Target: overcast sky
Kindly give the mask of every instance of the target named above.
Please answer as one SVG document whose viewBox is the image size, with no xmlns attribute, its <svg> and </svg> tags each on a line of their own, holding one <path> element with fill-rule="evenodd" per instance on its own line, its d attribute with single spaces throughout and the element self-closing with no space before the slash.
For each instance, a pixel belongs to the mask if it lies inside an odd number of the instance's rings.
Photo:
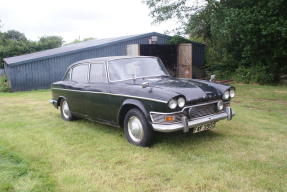
<svg viewBox="0 0 287 192">
<path fill-rule="evenodd" d="M 42 36 L 55 35 L 62 36 L 66 42 L 69 42 L 80 37 L 81 39 L 89 37 L 100 38 L 114 37 L 135 34 L 150 32 L 154 31 L 163 33 L 176 27 L 173 22 L 169 22 L 158 25 L 152 25 L 152 19 L 149 15 L 149 8 L 140 0 L 62 0 L 0 0 L 0 18 L 2 25 L 1 31 L 6 31 L 10 29 L 14 29 L 24 33 L 29 39 L 36 40 Z"/>
</svg>

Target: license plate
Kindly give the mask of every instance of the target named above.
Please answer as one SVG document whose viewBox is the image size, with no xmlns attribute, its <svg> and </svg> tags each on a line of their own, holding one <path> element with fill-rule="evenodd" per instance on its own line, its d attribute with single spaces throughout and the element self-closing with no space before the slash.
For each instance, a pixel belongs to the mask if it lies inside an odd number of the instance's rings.
<svg viewBox="0 0 287 192">
<path fill-rule="evenodd" d="M 210 123 L 199 125 L 193 128 L 193 133 L 195 133 L 208 130 L 214 128 L 215 126 L 215 122 L 212 122 Z"/>
</svg>

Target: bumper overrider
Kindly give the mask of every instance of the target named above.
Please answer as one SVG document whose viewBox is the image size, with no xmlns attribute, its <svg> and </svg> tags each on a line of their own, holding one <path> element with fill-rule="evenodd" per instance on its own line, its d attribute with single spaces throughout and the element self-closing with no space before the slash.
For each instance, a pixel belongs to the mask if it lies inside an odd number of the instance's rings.
<svg viewBox="0 0 287 192">
<path fill-rule="evenodd" d="M 171 124 L 162 124 L 152 123 L 153 130 L 160 132 L 172 132 L 181 130 L 184 132 L 188 132 L 189 130 L 190 129 L 200 125 L 210 123 L 219 121 L 224 119 L 231 120 L 234 115 L 235 117 L 235 112 L 232 111 L 231 107 L 226 107 L 224 111 L 220 113 L 214 114 L 207 116 L 206 116 L 192 120 L 188 120 L 187 116 L 185 116 L 181 117 L 181 122 L 179 122 Z"/>
<path fill-rule="evenodd" d="M 50 103 L 56 108 L 58 108 L 58 104 L 57 100 L 50 99 L 49 102 Z"/>
</svg>

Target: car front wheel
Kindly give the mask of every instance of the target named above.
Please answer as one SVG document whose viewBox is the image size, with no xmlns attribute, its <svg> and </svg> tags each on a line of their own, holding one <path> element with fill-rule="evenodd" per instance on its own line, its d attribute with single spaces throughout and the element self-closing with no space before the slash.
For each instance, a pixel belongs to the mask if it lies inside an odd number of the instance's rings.
<svg viewBox="0 0 287 192">
<path fill-rule="evenodd" d="M 136 109 L 132 109 L 126 114 L 124 122 L 124 129 L 125 135 L 128 141 L 133 144 L 144 147 L 152 144 L 153 136 L 153 131 L 150 126 L 146 119 L 146 118 L 140 110 Z"/>
<path fill-rule="evenodd" d="M 72 121 L 73 120 L 73 116 L 70 110 L 68 103 L 66 99 L 62 99 L 60 104 L 61 116 L 64 120 L 68 121 Z"/>
</svg>

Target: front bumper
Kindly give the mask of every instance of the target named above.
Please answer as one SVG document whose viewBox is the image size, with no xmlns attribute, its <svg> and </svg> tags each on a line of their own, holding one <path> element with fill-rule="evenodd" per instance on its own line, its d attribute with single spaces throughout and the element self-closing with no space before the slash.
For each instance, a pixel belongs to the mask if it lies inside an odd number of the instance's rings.
<svg viewBox="0 0 287 192">
<path fill-rule="evenodd" d="M 51 99 L 50 98 L 49 103 L 54 104 L 52 105 L 56 108 L 58 108 L 58 102 L 55 100 Z"/>
<path fill-rule="evenodd" d="M 231 120 L 234 115 L 235 117 L 235 114 L 230 107 L 226 107 L 225 111 L 221 113 L 203 117 L 198 119 L 188 121 L 187 117 L 184 116 L 182 119 L 182 122 L 173 124 L 167 124 L 169 125 L 163 124 L 152 124 L 153 130 L 160 132 L 172 132 L 181 130 L 185 132 L 188 132 L 190 128 L 192 128 L 202 124 L 204 124 L 212 122 L 216 122 L 224 119 Z"/>
</svg>

